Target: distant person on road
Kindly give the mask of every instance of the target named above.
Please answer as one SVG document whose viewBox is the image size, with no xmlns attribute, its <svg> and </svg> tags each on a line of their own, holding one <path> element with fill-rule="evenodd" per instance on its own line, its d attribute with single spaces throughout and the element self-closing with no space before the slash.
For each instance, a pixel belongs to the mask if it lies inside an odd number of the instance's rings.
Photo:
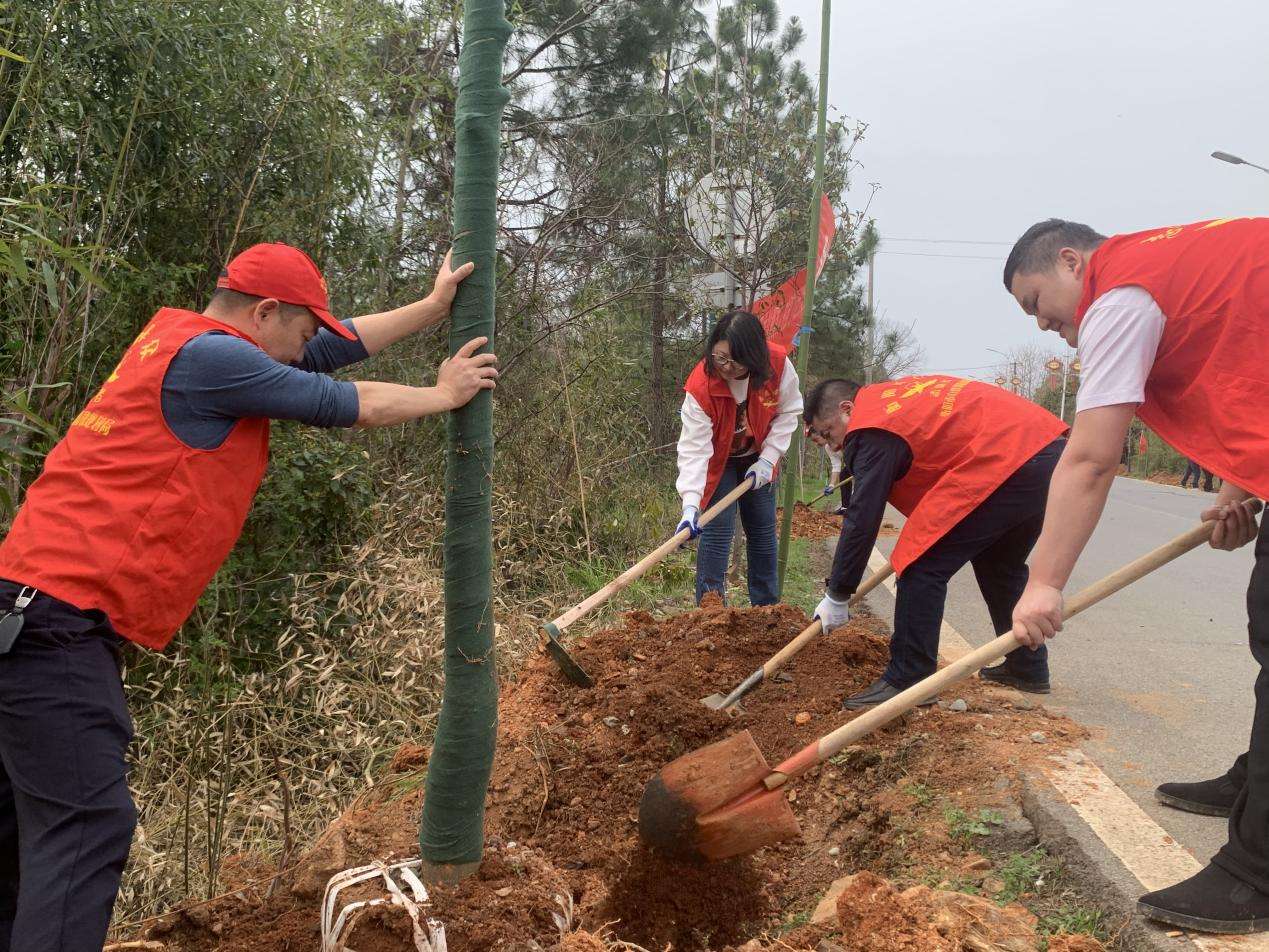
<svg viewBox="0 0 1269 952">
<path fill-rule="evenodd" d="M 784 347 L 768 342 L 760 320 L 748 311 L 732 310 L 721 317 L 708 337 L 702 358 L 688 376 L 681 412 L 682 429 L 678 444 L 678 476 L 676 487 L 682 501 L 682 515 L 676 531 L 689 529 L 693 538 L 699 536 L 695 597 L 698 604 L 708 590 L 723 594 L 737 507 L 745 531 L 748 563 L 748 592 L 752 606 L 776 604 L 778 597 L 775 497 L 771 485 L 778 465 L 786 453 L 803 407 L 798 377 Z M 699 514 L 746 479 L 753 479 L 753 488 L 704 528 L 698 525 Z"/>
<path fill-rule="evenodd" d="M 1210 545 L 1231 551 L 1257 538 L 1257 519 L 1244 502 L 1269 493 L 1269 218 L 1220 219 L 1105 238 L 1084 224 L 1052 219 L 1034 225 L 1019 238 L 1005 263 L 1004 284 L 1027 314 L 1077 348 L 1083 366 L 1071 443 L 1054 474 L 1043 531 L 1031 560 L 1031 579 L 1014 613 L 1014 633 L 1022 643 L 1038 647 L 1062 628 L 1063 590 L 1099 519 L 1114 478 L 1121 445 L 1134 414 L 1175 449 L 1226 481 L 1214 505 L 1200 516 L 1217 522 Z M 1205 869 L 1181 883 L 1143 896 L 1138 907 L 1145 916 L 1176 926 L 1220 933 L 1241 933 L 1269 929 L 1269 530 L 1259 532 L 1247 599 L 1251 654 L 1261 666 L 1255 687 L 1256 709 L 1248 749 L 1223 776 L 1197 783 L 1164 783 L 1155 793 L 1163 803 L 1195 813 L 1230 817 L 1228 841 Z"/>
<path fill-rule="evenodd" d="M 1186 458 L 1186 469 L 1181 479 L 1180 484 L 1181 488 L 1188 488 L 1191 480 L 1194 488 L 1199 488 L 1199 481 L 1201 470 L 1198 464 L 1194 460 Z"/>
<path fill-rule="evenodd" d="M 495 356 L 474 353 L 487 339 L 476 337 L 441 365 L 434 387 L 334 380 L 326 372 L 363 360 L 392 343 L 443 321 L 471 264 L 452 271 L 447 256 L 428 298 L 391 311 L 340 321 L 330 313 L 325 280 L 309 256 L 285 244 L 261 244 L 231 259 L 203 312 L 163 307 L 151 318 L 45 461 L 0 548 L 0 949 L 22 952 L 101 952 L 137 820 L 128 787 L 125 759 L 133 731 L 121 681 L 121 648 L 128 642 L 157 651 L 166 647 L 236 543 L 267 466 L 270 419 L 287 419 L 319 427 L 385 427 L 457 408 L 496 384 Z"/>
<path fill-rule="evenodd" d="M 948 581 L 966 564 L 971 564 L 998 633 L 1010 630 L 1013 608 L 1028 579 L 1026 560 L 1040 531 L 1050 476 L 1062 451 L 1067 425 L 1038 405 L 994 386 L 933 374 L 866 386 L 842 379 L 824 380 L 808 393 L 805 419 L 811 439 L 843 453 L 843 471 L 854 476 L 850 507 L 843 524 L 825 594 L 815 612 L 827 632 L 849 620 L 848 600 L 858 587 L 880 529 L 887 500 L 908 517 L 890 559 L 899 577 L 889 664 L 877 681 L 842 702 L 848 711 L 878 705 L 935 672 Z M 1050 692 L 1046 651 L 1014 652 L 1001 664 L 980 673 L 987 680 L 1036 693 Z"/>
</svg>

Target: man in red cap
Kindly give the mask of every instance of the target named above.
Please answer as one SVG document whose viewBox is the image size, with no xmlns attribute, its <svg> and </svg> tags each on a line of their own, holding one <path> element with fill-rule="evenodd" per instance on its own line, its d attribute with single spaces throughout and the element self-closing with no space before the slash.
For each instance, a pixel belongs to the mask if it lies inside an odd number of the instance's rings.
<svg viewBox="0 0 1269 952">
<path fill-rule="evenodd" d="M 1134 414 L 1180 453 L 1225 480 L 1215 505 L 1200 514 L 1214 523 L 1211 546 L 1234 550 L 1256 538 L 1255 563 L 1247 594 L 1249 649 L 1260 667 L 1255 686 L 1255 713 L 1248 749 L 1224 775 L 1202 781 L 1163 783 L 1155 793 L 1164 804 L 1201 815 L 1229 817 L 1227 842 L 1204 869 L 1178 884 L 1141 896 L 1138 909 L 1153 920 L 1221 934 L 1269 930 L 1269 529 L 1257 527 L 1251 500 L 1269 493 L 1269 219 L 1234 217 L 1106 237 L 1086 225 L 1054 218 L 1035 224 L 1018 240 L 1005 263 L 1004 284 L 1026 313 L 1078 349 L 1082 370 L 1071 442 L 1053 474 L 1042 532 L 1032 554 L 1029 581 L 1013 612 L 1013 631 L 1018 641 L 1036 648 L 1062 628 L 1063 590 L 1100 517 L 1117 470 L 1125 437 Z"/>
<path fill-rule="evenodd" d="M 457 288 L 473 265 L 452 270 L 447 256 L 429 297 L 404 307 L 340 322 L 331 314 L 322 273 L 303 252 L 283 244 L 260 244 L 231 260 L 203 313 L 164 307 L 151 319 L 45 461 L 0 549 L 0 952 L 100 952 L 137 817 L 126 780 L 125 753 L 133 733 L 120 678 L 120 648 L 125 640 L 158 651 L 168 644 L 235 543 L 266 468 L 270 419 L 288 419 L 323 427 L 381 427 L 455 409 L 496 384 L 495 356 L 475 353 L 488 339 L 476 337 L 441 365 L 433 387 L 335 380 L 326 374 L 446 319 Z"/>
</svg>

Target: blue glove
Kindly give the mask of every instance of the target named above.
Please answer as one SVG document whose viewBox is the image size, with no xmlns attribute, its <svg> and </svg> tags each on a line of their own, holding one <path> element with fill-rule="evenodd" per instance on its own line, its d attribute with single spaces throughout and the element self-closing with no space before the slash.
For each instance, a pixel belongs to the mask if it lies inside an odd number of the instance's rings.
<svg viewBox="0 0 1269 952">
<path fill-rule="evenodd" d="M 831 484 L 825 487 L 822 492 L 822 496 L 829 496 L 834 492 L 835 486 Z"/>
<path fill-rule="evenodd" d="M 754 477 L 754 483 L 753 489 L 757 490 L 769 484 L 772 480 L 774 467 L 772 463 L 763 458 L 759 458 L 746 472 L 746 477 Z"/>
<path fill-rule="evenodd" d="M 689 529 L 689 541 L 696 538 L 701 534 L 702 530 L 698 523 L 698 506 L 689 506 L 683 507 L 682 517 L 680 522 L 676 528 L 675 535 L 685 529 Z"/>
<path fill-rule="evenodd" d="M 839 601 L 827 593 L 817 607 L 813 617 L 820 619 L 824 632 L 828 633 L 845 624 L 849 621 L 850 615 L 848 601 Z"/>
</svg>

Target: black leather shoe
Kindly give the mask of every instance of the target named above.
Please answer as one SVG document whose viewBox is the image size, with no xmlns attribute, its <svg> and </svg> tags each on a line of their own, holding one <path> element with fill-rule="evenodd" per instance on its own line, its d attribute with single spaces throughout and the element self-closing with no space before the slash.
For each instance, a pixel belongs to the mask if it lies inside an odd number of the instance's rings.
<svg viewBox="0 0 1269 952">
<path fill-rule="evenodd" d="M 1239 790 L 1225 775 L 1211 780 L 1192 783 L 1165 783 L 1156 788 L 1155 795 L 1157 802 L 1191 813 L 1219 817 L 1229 817 Z"/>
<path fill-rule="evenodd" d="M 868 687 L 844 699 L 842 706 L 842 710 L 859 710 L 878 705 L 898 695 L 903 689 L 895 687 L 883 678 L 879 678 Z M 933 697 L 919 703 L 918 706 L 929 706 L 937 703 L 938 697 Z"/>
<path fill-rule="evenodd" d="M 978 673 L 979 679 L 1014 688 L 1023 692 L 1039 694 L 1051 694 L 1051 684 L 1047 677 L 1041 680 L 1029 679 L 1022 678 L 1008 670 L 1007 662 L 992 667 L 981 669 Z"/>
<path fill-rule="evenodd" d="M 1197 874 L 1171 887 L 1144 895 L 1138 901 L 1138 911 L 1148 918 L 1177 927 L 1221 934 L 1246 934 L 1269 929 L 1269 897 L 1216 866 L 1210 864 Z"/>
</svg>

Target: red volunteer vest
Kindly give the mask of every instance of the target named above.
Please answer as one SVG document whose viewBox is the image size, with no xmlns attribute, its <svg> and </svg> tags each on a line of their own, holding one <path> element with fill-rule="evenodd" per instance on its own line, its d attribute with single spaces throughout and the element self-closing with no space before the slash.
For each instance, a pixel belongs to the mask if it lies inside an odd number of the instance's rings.
<svg viewBox="0 0 1269 952">
<path fill-rule="evenodd" d="M 705 371 L 705 364 L 702 360 L 693 369 L 684 387 L 685 391 L 696 399 L 713 424 L 713 450 L 707 473 L 707 480 L 702 499 L 702 509 L 707 508 L 717 487 L 730 452 L 735 429 L 737 405 L 726 380 L 708 375 Z M 755 393 L 751 389 L 746 402 L 746 419 L 756 447 L 760 450 L 770 431 L 772 422 L 778 414 L 780 386 L 788 350 L 774 343 L 767 343 L 773 375 L 764 386 Z"/>
<path fill-rule="evenodd" d="M 122 636 L 156 651 L 166 646 L 236 542 L 268 461 L 269 420 L 242 419 L 217 450 L 188 448 L 168 429 L 160 406 L 162 382 L 171 359 L 191 337 L 216 329 L 250 340 L 242 332 L 190 311 L 166 308 L 159 311 L 125 353 L 117 367 L 47 457 L 42 474 L 32 483 L 7 537 L 0 545 L 0 577 L 35 587 L 83 610 L 100 609 Z"/>
<path fill-rule="evenodd" d="M 1033 456 L 1070 429 L 1059 419 L 1037 405 L 995 386 L 947 376 L 933 375 L 907 378 L 863 387 L 858 393 L 847 433 L 871 427 L 893 433 L 906 441 L 914 458 L 908 473 L 893 486 L 888 500 L 908 518 L 890 560 L 899 575 Z"/>
<path fill-rule="evenodd" d="M 1137 285 L 1149 292 L 1165 316 L 1164 331 L 1145 387 L 1145 400 L 1136 415 L 1178 451 L 1223 478 L 1263 498 L 1269 496 L 1269 218 L 1242 218 L 1209 221 L 1111 237 L 1092 255 L 1086 272 L 1084 294 L 1075 314 L 1077 327 L 1096 298 L 1118 286 Z"/>
</svg>

